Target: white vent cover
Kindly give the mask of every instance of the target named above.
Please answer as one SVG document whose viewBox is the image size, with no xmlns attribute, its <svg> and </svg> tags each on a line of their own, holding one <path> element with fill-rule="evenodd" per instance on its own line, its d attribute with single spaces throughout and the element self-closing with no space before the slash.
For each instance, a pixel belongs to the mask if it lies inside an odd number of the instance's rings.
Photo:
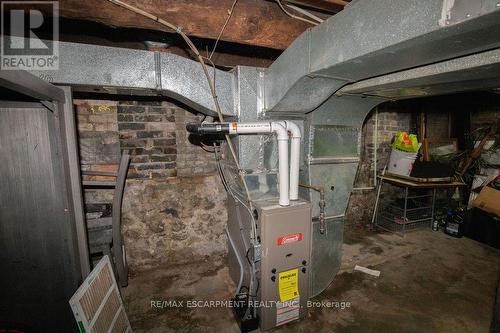
<svg viewBox="0 0 500 333">
<path fill-rule="evenodd" d="M 99 262 L 75 293 L 69 301 L 71 307 L 78 325 L 80 333 L 131 333 L 132 331 L 126 314 L 122 302 L 108 256 L 104 256 Z"/>
</svg>

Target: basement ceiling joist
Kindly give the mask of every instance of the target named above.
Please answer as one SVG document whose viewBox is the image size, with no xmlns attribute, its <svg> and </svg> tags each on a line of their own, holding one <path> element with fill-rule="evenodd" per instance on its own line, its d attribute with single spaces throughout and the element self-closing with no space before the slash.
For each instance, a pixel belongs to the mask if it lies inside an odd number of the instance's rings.
<svg viewBox="0 0 500 333">
<path fill-rule="evenodd" d="M 274 1 L 254 0 L 239 0 L 234 10 L 232 17 L 221 38 L 225 41 L 283 50 L 305 30 L 312 25 L 287 16 Z M 216 39 L 234 0 L 203 0 L 197 1 L 175 0 L 123 0 L 127 3 L 140 8 L 183 28 L 188 35 L 203 38 Z M 167 31 L 166 28 L 148 19 L 119 7 L 105 0 L 66 0 L 59 3 L 61 17 L 99 22 L 109 26 L 159 30 Z M 334 13 L 343 7 L 337 4 L 340 0 L 302 0 L 298 1 Z"/>
</svg>

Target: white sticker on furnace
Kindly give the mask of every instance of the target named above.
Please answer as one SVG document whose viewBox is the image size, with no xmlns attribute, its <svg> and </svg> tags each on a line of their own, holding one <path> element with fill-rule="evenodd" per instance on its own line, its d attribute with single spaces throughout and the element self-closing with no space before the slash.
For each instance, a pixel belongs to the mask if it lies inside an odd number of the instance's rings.
<svg viewBox="0 0 500 333">
<path fill-rule="evenodd" d="M 277 302 L 276 309 L 277 309 L 276 324 L 278 326 L 290 322 L 299 318 L 300 304 L 300 298 L 299 297 L 283 302 Z"/>
</svg>

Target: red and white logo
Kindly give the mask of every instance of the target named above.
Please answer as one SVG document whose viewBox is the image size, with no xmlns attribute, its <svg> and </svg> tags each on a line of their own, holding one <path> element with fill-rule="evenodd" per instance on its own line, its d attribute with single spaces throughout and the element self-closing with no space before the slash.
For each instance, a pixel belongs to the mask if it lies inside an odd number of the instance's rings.
<svg viewBox="0 0 500 333">
<path fill-rule="evenodd" d="M 277 245 L 283 245 L 300 241 L 302 240 L 302 233 L 294 233 L 296 234 L 292 234 L 284 236 L 277 238 Z"/>
</svg>

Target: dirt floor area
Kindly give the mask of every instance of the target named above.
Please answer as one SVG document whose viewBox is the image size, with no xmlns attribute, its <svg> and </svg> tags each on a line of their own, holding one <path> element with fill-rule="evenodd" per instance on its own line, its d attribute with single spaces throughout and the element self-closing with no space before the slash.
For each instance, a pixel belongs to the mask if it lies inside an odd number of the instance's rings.
<svg viewBox="0 0 500 333">
<path fill-rule="evenodd" d="M 281 326 L 274 332 L 372 332 L 376 331 L 399 332 L 488 332 L 492 317 L 495 290 L 500 274 L 500 251 L 466 238 L 457 239 L 438 232 L 425 230 L 408 233 L 404 238 L 393 234 L 368 232 L 361 228 L 346 232 L 342 268 L 328 289 L 312 300 L 319 306 L 311 307 L 307 318 Z M 124 301 L 134 332 L 240 332 L 230 309 L 223 307 L 210 308 L 186 306 L 189 300 L 230 300 L 234 289 L 224 260 L 208 261 L 175 267 L 166 267 L 144 272 L 131 278 L 129 287 L 123 290 Z M 379 279 L 352 269 L 356 264 L 382 271 Z M 164 301 L 171 303 L 157 303 Z"/>
</svg>

